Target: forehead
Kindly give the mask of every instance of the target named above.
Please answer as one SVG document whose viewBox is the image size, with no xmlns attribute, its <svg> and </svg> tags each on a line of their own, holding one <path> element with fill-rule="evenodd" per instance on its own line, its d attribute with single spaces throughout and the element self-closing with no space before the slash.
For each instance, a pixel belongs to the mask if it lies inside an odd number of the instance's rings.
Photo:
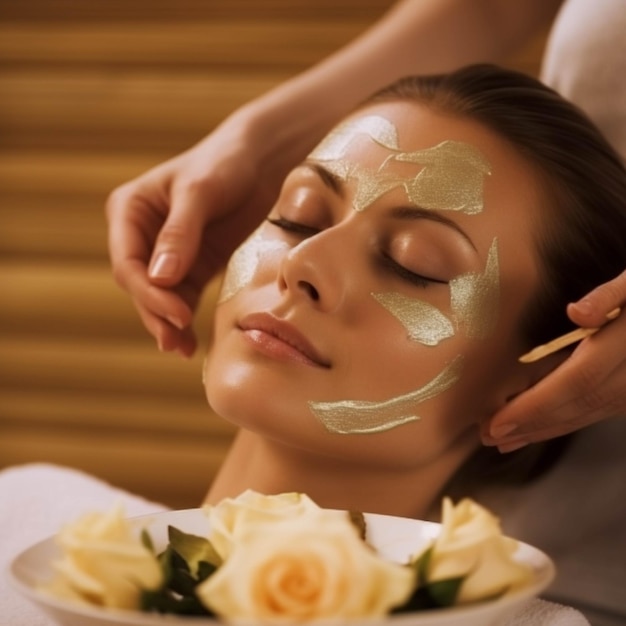
<svg viewBox="0 0 626 626">
<path fill-rule="evenodd" d="M 464 143 L 472 150 L 477 151 L 488 131 L 470 119 L 440 113 L 415 102 L 400 100 L 369 105 L 351 115 L 332 130 L 313 152 L 326 160 L 338 159 L 349 153 L 361 160 L 375 160 L 376 156 L 385 158 L 385 153 L 401 151 L 405 152 L 428 149 L 446 140 Z"/>
<path fill-rule="evenodd" d="M 495 135 L 477 122 L 467 118 L 439 113 L 417 103 L 408 101 L 394 101 L 367 106 L 356 112 L 332 130 L 311 154 L 312 158 L 330 162 L 344 158 L 377 168 L 392 155 L 402 154 L 404 159 L 395 159 L 397 165 L 404 163 L 409 165 L 424 164 L 436 158 L 443 164 L 453 167 L 474 167 L 485 172 L 489 169 L 488 156 L 486 152 L 494 149 Z M 442 149 L 432 150 L 443 143 Z"/>
<path fill-rule="evenodd" d="M 515 213 L 516 221 L 522 221 L 531 229 L 540 224 L 539 214 L 546 203 L 541 178 L 531 164 L 506 140 L 479 122 L 466 117 L 442 113 L 415 102 L 399 100 L 370 105 L 356 112 L 336 128 L 315 148 L 309 157 L 331 167 L 340 178 L 357 180 L 361 177 L 366 196 L 368 184 L 380 195 L 387 183 L 393 188 L 394 182 L 406 185 L 419 175 L 421 193 L 415 204 L 429 202 L 429 193 L 443 205 L 424 208 L 457 211 L 459 219 L 482 212 L 480 202 L 500 213 Z M 367 172 L 367 176 L 359 176 L 359 172 Z"/>
<path fill-rule="evenodd" d="M 404 189 L 409 203 L 427 209 L 461 211 L 468 214 L 480 213 L 483 208 L 483 178 L 491 173 L 490 165 L 478 148 L 466 142 L 450 139 L 446 139 L 430 147 L 414 149 L 403 147 L 398 128 L 391 119 L 375 114 L 367 114 L 346 121 L 332 131 L 310 156 L 312 160 L 323 163 L 340 179 L 353 181 L 357 187 L 353 206 L 358 212 L 365 209 L 381 197 L 400 187 Z"/>
</svg>

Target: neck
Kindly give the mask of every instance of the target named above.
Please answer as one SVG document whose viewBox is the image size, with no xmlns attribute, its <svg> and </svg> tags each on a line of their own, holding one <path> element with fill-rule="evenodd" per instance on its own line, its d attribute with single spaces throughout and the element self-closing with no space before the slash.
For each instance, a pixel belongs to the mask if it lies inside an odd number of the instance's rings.
<svg viewBox="0 0 626 626">
<path fill-rule="evenodd" d="M 442 454 L 426 465 L 405 469 L 384 469 L 352 464 L 332 458 L 313 454 L 272 441 L 250 431 L 240 430 L 205 500 L 209 504 L 214 504 L 227 497 L 235 497 L 248 488 L 266 494 L 293 492 L 305 493 L 324 508 L 346 509 L 408 517 L 425 518 L 433 506 L 438 510 L 440 502 L 436 501 L 445 484 L 479 444 L 473 430 L 462 435 Z"/>
</svg>

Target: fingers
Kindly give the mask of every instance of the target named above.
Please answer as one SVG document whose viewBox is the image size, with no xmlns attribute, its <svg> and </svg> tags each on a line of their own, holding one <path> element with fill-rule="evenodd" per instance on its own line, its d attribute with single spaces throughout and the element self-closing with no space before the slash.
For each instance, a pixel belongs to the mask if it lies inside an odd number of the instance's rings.
<svg viewBox="0 0 626 626">
<path fill-rule="evenodd" d="M 149 278 L 153 284 L 161 286 L 173 286 L 179 283 L 190 271 L 198 256 L 204 230 L 210 214 L 217 211 L 213 210 L 218 200 L 214 184 L 206 179 L 177 185 L 172 191 L 171 206 L 165 222 L 158 235 L 151 257 L 149 268 Z"/>
<path fill-rule="evenodd" d="M 486 445 L 498 446 L 501 451 L 510 451 L 523 445 L 563 435 L 604 419 L 620 414 L 626 414 L 626 316 L 622 316 L 592 336 L 584 340 L 567 360 L 537 384 L 514 399 L 490 420 L 481 426 L 481 435 Z"/>
<path fill-rule="evenodd" d="M 133 193 L 131 183 L 118 188 L 110 194 L 106 204 L 106 214 L 108 221 L 108 247 L 114 277 L 117 283 L 124 289 L 129 290 L 129 285 L 135 277 L 136 273 L 145 274 L 150 253 L 150 246 L 158 231 L 160 221 L 153 215 L 148 215 L 152 210 L 143 203 L 141 198 Z"/>
<path fill-rule="evenodd" d="M 182 289 L 177 291 L 154 286 L 147 279 L 145 272 L 129 270 L 127 277 L 128 289 L 132 296 L 133 302 L 145 327 L 155 339 L 160 350 L 166 352 L 175 351 L 184 356 L 190 357 L 196 349 L 196 339 L 191 326 L 193 315 L 193 308 L 196 298 L 190 296 L 186 298 Z"/>
<path fill-rule="evenodd" d="M 511 451 L 529 443 L 545 440 L 566 434 L 607 418 L 626 412 L 626 313 L 622 313 L 619 318 L 608 324 L 592 337 L 585 339 L 567 360 L 537 384 L 511 401 L 497 414 L 480 426 L 483 444 L 496 446 L 503 452 Z M 584 327 L 602 327 L 606 322 L 608 313 L 617 307 L 623 307 L 626 302 L 626 271 L 614 279 L 596 288 L 579 301 L 568 306 L 568 314 L 575 323 Z"/>
<path fill-rule="evenodd" d="M 173 217 L 168 217 L 169 189 L 172 171 L 172 163 L 165 163 L 151 170 L 139 178 L 121 186 L 112 192 L 107 201 L 106 212 L 109 224 L 109 252 L 114 276 L 117 283 L 129 293 L 144 325 L 150 334 L 154 336 L 160 349 L 164 351 L 175 351 L 185 356 L 191 356 L 196 348 L 196 340 L 191 325 L 194 309 L 199 297 L 198 288 L 192 290 L 182 282 L 185 275 L 185 265 L 193 262 L 193 248 L 198 249 L 202 228 L 197 225 L 201 212 L 196 210 L 197 203 L 186 203 L 184 195 L 180 194 L 176 198 L 176 211 Z M 172 251 L 177 254 L 182 250 L 183 261 L 165 283 L 174 288 L 166 289 L 151 283 L 147 268 L 157 242 L 166 255 L 156 273 L 161 274 L 167 270 L 168 256 Z M 165 234 L 159 234 L 166 227 Z M 186 245 L 189 240 L 192 248 Z"/>
<path fill-rule="evenodd" d="M 185 357 L 192 357 L 197 347 L 197 340 L 192 327 L 193 310 L 188 306 L 183 297 L 172 291 L 162 290 L 152 285 L 145 280 L 145 273 L 128 271 L 129 291 L 133 295 L 132 300 L 144 326 L 155 339 L 159 350 L 163 352 L 176 352 Z M 141 279 L 145 284 L 141 289 L 137 285 Z"/>
<path fill-rule="evenodd" d="M 182 356 L 189 358 L 193 355 L 197 347 L 197 341 L 195 336 L 191 327 L 180 329 L 170 323 L 162 318 L 155 315 L 135 301 L 136 308 L 141 319 L 147 330 L 155 337 L 158 347 L 161 352 L 176 352 Z"/>
<path fill-rule="evenodd" d="M 595 327 L 600 326 L 606 322 L 606 317 L 609 312 L 617 307 L 623 307 L 626 303 L 626 270 L 614 279 L 596 288 L 577 302 L 569 305 L 567 311 L 570 318 L 576 325 L 587 327 Z"/>
</svg>

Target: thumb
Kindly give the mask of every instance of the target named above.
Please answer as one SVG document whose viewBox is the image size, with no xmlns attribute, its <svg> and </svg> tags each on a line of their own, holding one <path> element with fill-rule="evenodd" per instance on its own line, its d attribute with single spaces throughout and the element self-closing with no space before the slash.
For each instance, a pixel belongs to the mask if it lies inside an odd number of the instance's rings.
<svg viewBox="0 0 626 626">
<path fill-rule="evenodd" d="M 201 196 L 197 189 L 195 192 L 182 192 L 173 196 L 170 211 L 156 239 L 149 267 L 149 278 L 152 283 L 159 286 L 170 287 L 179 283 L 189 272 L 197 257 L 207 216 L 205 210 L 210 203 L 209 199 Z"/>
<path fill-rule="evenodd" d="M 598 327 L 603 325 L 607 320 L 607 316 L 610 312 L 618 307 L 623 307 L 626 302 L 626 270 L 614 279 L 601 285 L 590 292 L 578 301 L 569 305 L 567 311 L 570 318 L 575 324 L 585 327 Z"/>
</svg>

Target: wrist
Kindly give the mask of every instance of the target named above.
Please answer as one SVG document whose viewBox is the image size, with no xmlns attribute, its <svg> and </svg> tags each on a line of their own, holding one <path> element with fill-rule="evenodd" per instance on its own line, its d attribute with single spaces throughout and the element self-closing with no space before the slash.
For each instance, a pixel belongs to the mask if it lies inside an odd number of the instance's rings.
<svg viewBox="0 0 626 626">
<path fill-rule="evenodd" d="M 246 104 L 233 114 L 230 121 L 236 125 L 238 134 L 247 146 L 253 146 L 252 153 L 259 162 L 267 160 L 280 169 L 290 169 L 305 158 L 342 115 L 322 110 L 322 106 L 315 102 L 316 94 L 314 90 L 304 89 L 290 82 L 282 85 Z"/>
</svg>

